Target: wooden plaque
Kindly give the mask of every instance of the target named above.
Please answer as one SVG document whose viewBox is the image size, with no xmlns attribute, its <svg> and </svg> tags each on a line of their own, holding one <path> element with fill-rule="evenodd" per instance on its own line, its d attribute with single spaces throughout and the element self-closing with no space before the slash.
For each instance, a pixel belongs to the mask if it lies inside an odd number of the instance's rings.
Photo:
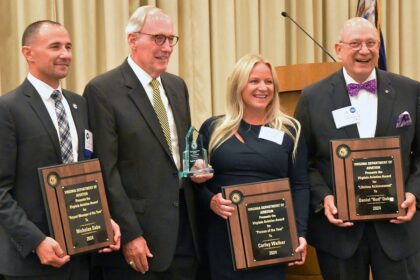
<svg viewBox="0 0 420 280">
<path fill-rule="evenodd" d="M 234 213 L 227 221 L 229 235 L 234 267 L 235 270 L 239 270 L 293 261 L 301 259 L 301 255 L 294 252 L 298 245 L 298 239 L 292 199 L 288 179 L 276 180 L 222 187 L 222 192 L 224 197 L 231 200 L 236 208 Z"/>
<path fill-rule="evenodd" d="M 375 138 L 337 140 L 331 140 L 331 153 L 333 169 L 333 178 L 336 204 L 338 211 L 338 219 L 345 221 L 355 221 L 389 219 L 406 214 L 401 205 L 404 200 L 404 184 L 399 137 L 379 137 Z"/>
<path fill-rule="evenodd" d="M 65 253 L 71 255 L 87 252 L 94 251 L 114 243 L 113 238 L 113 232 L 110 220 L 110 215 L 105 192 L 99 161 L 96 159 L 81 162 L 44 167 L 38 169 L 51 236 L 58 242 Z"/>
</svg>

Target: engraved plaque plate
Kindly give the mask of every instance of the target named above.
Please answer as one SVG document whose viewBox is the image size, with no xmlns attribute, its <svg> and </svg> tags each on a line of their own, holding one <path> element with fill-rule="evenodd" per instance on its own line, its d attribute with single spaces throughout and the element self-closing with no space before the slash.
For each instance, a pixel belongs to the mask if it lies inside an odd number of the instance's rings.
<svg viewBox="0 0 420 280">
<path fill-rule="evenodd" d="M 254 258 L 257 261 L 261 261 L 279 258 L 286 256 L 292 255 L 293 249 L 291 246 L 291 238 L 289 228 L 289 223 L 287 213 L 286 199 L 280 199 L 278 200 L 248 204 L 246 207 L 248 221 Z"/>
<path fill-rule="evenodd" d="M 355 186 L 354 191 L 356 207 L 356 215 L 359 216 L 398 213 L 397 196 L 395 185 L 395 171 L 394 167 L 395 163 L 392 157 L 382 157 L 378 158 L 361 158 L 353 159 L 353 174 Z"/>
<path fill-rule="evenodd" d="M 80 248 L 95 244 L 96 243 L 107 242 L 108 240 L 101 198 L 97 181 L 91 181 L 78 184 L 66 186 L 63 186 L 63 193 L 69 225 L 72 237 L 73 245 L 76 248 Z"/>
</svg>

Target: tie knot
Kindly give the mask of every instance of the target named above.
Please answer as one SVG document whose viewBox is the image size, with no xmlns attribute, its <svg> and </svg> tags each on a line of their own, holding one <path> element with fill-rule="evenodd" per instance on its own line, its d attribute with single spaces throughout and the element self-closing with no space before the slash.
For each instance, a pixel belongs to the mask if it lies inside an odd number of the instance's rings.
<svg viewBox="0 0 420 280">
<path fill-rule="evenodd" d="M 58 90 L 54 90 L 52 94 L 51 93 L 51 98 L 55 101 L 60 101 L 62 97 L 61 94 L 62 93 Z"/>
<path fill-rule="evenodd" d="M 357 96 L 360 90 L 364 89 L 365 90 L 369 92 L 374 94 L 376 92 L 377 86 L 376 79 L 372 79 L 374 80 L 370 80 L 361 84 L 351 83 L 347 85 L 347 89 L 350 96 Z"/>
<path fill-rule="evenodd" d="M 154 79 L 150 82 L 150 84 L 154 90 L 159 89 L 159 84 L 158 80 Z"/>
</svg>

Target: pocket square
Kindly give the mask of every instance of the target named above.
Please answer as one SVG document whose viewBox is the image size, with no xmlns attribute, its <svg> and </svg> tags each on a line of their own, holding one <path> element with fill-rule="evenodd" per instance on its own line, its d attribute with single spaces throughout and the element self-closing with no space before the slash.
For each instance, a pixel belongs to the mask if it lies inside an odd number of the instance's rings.
<svg viewBox="0 0 420 280">
<path fill-rule="evenodd" d="M 396 125 L 396 128 L 400 128 L 411 125 L 412 124 L 412 120 L 410 115 L 409 112 L 405 111 L 399 115 Z"/>
</svg>

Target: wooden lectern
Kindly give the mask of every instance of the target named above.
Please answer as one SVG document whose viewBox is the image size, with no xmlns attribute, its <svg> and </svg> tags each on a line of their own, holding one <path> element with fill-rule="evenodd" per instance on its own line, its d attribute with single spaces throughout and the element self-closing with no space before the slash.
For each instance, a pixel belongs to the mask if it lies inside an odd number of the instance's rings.
<svg viewBox="0 0 420 280">
<path fill-rule="evenodd" d="M 342 63 L 321 63 L 301 64 L 275 67 L 279 81 L 280 102 L 283 111 L 293 117 L 296 105 L 300 97 L 300 93 L 303 88 L 320 80 L 335 72 L 342 67 Z M 319 265 L 316 256 L 315 249 L 308 245 L 308 252 L 304 266 L 296 266 L 288 268 L 286 280 L 321 280 L 323 279 L 320 273 Z"/>
<path fill-rule="evenodd" d="M 280 99 L 282 110 L 291 116 L 293 116 L 295 107 L 300 96 L 300 93 L 303 88 L 320 80 L 326 77 L 341 68 L 342 64 L 334 62 L 328 62 L 324 63 L 299 64 L 286 66 L 280 66 L 276 67 L 277 76 L 279 80 L 279 85 Z"/>
</svg>

